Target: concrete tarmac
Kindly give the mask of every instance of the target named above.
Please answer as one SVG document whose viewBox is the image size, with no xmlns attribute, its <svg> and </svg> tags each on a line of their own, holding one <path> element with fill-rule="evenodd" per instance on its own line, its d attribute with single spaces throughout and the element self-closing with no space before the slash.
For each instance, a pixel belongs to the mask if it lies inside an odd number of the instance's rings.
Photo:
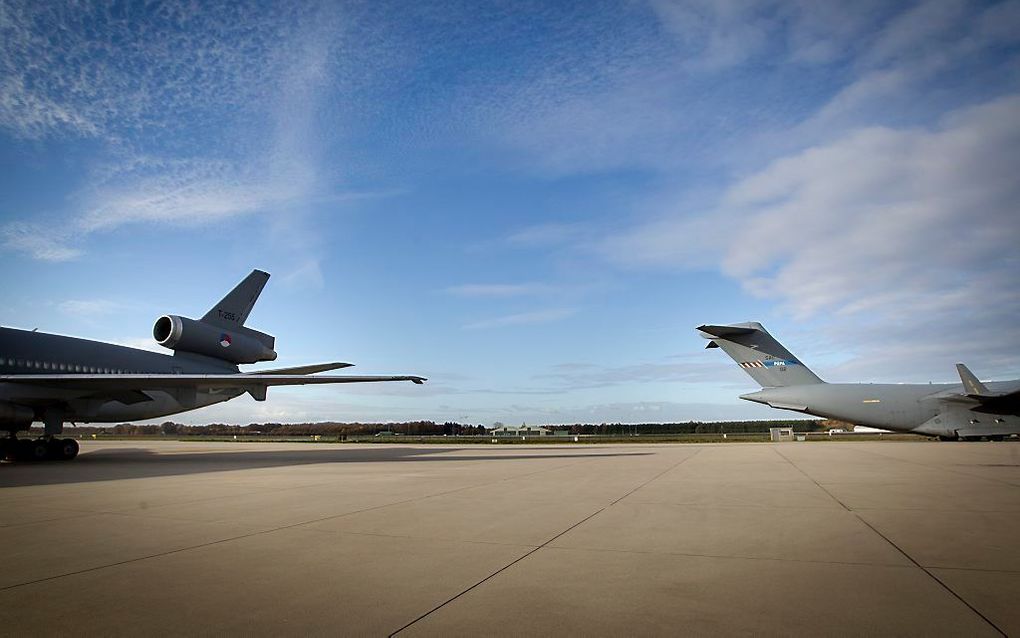
<svg viewBox="0 0 1020 638">
<path fill-rule="evenodd" d="M 0 598 L 0 631 L 6 635 L 130 634 L 505 635 L 1020 635 L 1020 443 L 848 442 L 678 445 L 430 446 L 87 441 L 75 462 L 0 466 Z"/>
</svg>

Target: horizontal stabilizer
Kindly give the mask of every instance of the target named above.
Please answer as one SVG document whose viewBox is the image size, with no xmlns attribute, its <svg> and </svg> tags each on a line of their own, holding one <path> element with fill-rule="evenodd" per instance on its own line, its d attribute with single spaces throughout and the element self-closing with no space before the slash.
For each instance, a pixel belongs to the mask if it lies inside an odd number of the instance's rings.
<svg viewBox="0 0 1020 638">
<path fill-rule="evenodd" d="M 741 326 L 719 325 L 702 325 L 697 328 L 700 332 L 704 333 L 710 337 L 724 337 L 740 335 L 751 334 L 755 332 L 755 328 Z"/>
<path fill-rule="evenodd" d="M 311 374 L 344 368 L 353 367 L 353 363 L 333 362 L 331 363 L 313 364 L 301 366 L 254 371 L 246 373 L 253 375 L 300 375 Z"/>
</svg>

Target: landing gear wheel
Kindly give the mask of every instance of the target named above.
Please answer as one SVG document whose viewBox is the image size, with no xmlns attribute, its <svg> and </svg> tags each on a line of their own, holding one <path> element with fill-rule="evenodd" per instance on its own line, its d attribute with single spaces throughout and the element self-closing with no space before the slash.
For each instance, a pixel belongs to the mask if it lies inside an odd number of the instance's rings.
<svg viewBox="0 0 1020 638">
<path fill-rule="evenodd" d="M 1004 440 L 1004 436 L 1002 435 L 993 435 L 988 437 L 989 440 L 995 442 L 1000 442 Z"/>
<path fill-rule="evenodd" d="M 12 439 L 0 439 L 0 462 L 11 460 L 7 457 L 14 457 L 14 444 Z"/>
<path fill-rule="evenodd" d="M 938 440 L 943 442 L 948 441 L 954 441 L 958 440 L 958 438 L 954 436 L 946 436 L 940 435 L 939 437 L 938 435 Z"/>
<path fill-rule="evenodd" d="M 49 447 L 46 441 L 40 439 L 35 440 L 18 440 L 17 456 L 19 460 L 34 461 L 43 461 L 49 456 Z"/>
<path fill-rule="evenodd" d="M 61 460 L 72 460 L 78 455 L 79 449 L 79 445 L 77 441 L 71 438 L 55 439 L 51 442 L 50 452 L 53 458 Z"/>
</svg>

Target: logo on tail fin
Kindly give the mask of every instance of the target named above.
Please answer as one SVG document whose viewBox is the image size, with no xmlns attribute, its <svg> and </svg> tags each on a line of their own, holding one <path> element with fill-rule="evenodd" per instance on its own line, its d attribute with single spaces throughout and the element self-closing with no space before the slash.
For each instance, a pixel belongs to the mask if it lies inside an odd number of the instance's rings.
<svg viewBox="0 0 1020 638">
<path fill-rule="evenodd" d="M 748 361 L 740 362 L 739 365 L 744 368 L 759 368 L 782 367 L 800 365 L 799 361 L 793 360 L 758 360 L 754 361 Z"/>
<path fill-rule="evenodd" d="M 230 335 L 226 333 L 222 333 L 220 337 L 220 345 L 225 348 L 229 347 L 232 342 Z"/>
</svg>

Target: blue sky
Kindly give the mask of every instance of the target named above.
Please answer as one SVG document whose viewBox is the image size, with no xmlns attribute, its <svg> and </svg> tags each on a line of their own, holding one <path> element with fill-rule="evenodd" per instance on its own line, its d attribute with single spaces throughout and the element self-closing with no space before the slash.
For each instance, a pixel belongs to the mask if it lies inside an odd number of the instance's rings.
<svg viewBox="0 0 1020 638">
<path fill-rule="evenodd" d="M 415 373 L 430 377 L 429 385 L 275 389 L 265 404 L 245 398 L 178 418 L 187 422 L 430 419 L 478 422 L 628 422 L 785 416 L 735 398 L 754 383 L 718 351 L 703 352 L 697 324 L 759 320 L 824 378 L 833 381 L 952 381 L 960 359 L 986 379 L 1020 375 L 1020 209 L 1020 2 L 828 2 L 722 1 L 341 3 L 0 3 L 0 324 L 151 347 L 150 326 L 164 312 L 196 317 L 254 267 L 274 275 L 248 323 L 277 337 L 280 365 L 336 360 L 355 362 L 359 373 Z"/>
</svg>

